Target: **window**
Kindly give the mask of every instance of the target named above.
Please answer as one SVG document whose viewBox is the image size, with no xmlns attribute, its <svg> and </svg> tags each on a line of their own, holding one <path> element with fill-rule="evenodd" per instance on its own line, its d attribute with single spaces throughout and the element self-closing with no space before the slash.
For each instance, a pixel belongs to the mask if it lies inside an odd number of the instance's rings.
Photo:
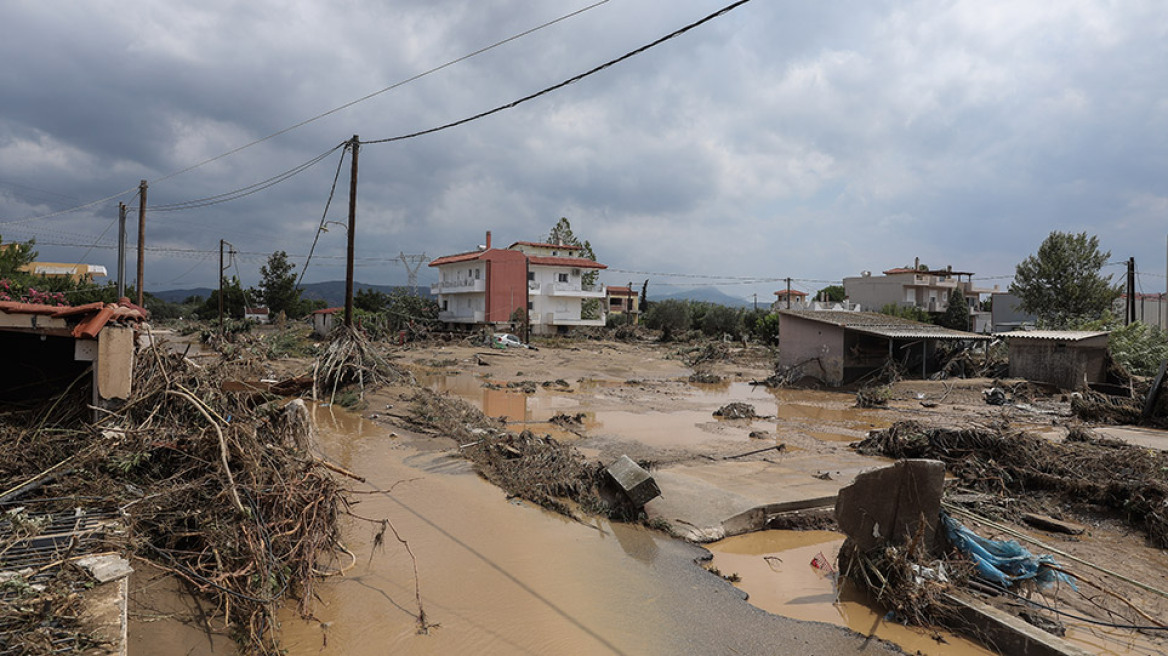
<svg viewBox="0 0 1168 656">
<path fill-rule="evenodd" d="M 442 304 L 442 311 L 448 311 L 448 300 L 443 299 Z"/>
<path fill-rule="evenodd" d="M 527 271 L 527 280 L 530 281 L 534 281 L 535 279 L 535 273 L 531 271 Z"/>
<path fill-rule="evenodd" d="M 610 308 L 614 309 L 618 309 L 622 308 L 623 304 L 621 299 L 613 296 L 610 300 Z"/>
<path fill-rule="evenodd" d="M 532 301 L 528 301 L 527 306 L 527 310 L 529 311 L 533 311 L 534 309 L 534 304 Z"/>
<path fill-rule="evenodd" d="M 568 281 L 568 274 L 564 273 L 559 273 L 558 276 L 558 281 L 562 283 L 567 283 Z"/>
<path fill-rule="evenodd" d="M 477 280 L 481 279 L 481 270 L 480 268 L 476 268 L 475 270 L 474 268 L 474 276 L 475 280 Z"/>
</svg>

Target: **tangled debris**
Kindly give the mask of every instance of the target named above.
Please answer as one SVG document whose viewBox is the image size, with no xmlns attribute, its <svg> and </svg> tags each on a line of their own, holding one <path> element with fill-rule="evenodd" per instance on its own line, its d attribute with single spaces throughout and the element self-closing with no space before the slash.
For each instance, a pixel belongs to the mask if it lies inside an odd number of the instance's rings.
<svg viewBox="0 0 1168 656">
<path fill-rule="evenodd" d="M 393 366 L 374 348 L 361 331 L 351 327 L 341 326 L 330 335 L 330 342 L 316 362 L 314 377 L 328 394 L 329 402 L 335 402 L 338 390 L 350 386 L 357 386 L 358 398 L 363 398 L 366 388 L 376 385 L 409 379 L 411 375 Z"/>
<path fill-rule="evenodd" d="M 856 393 L 856 402 L 855 406 L 858 408 L 873 408 L 886 406 L 892 397 L 892 390 L 890 386 L 886 385 L 870 386 L 861 387 Z"/>
<path fill-rule="evenodd" d="M 874 431 L 856 446 L 860 453 L 898 458 L 931 458 L 943 461 L 950 473 L 960 478 L 967 487 L 991 493 L 1017 495 L 1026 492 L 1039 491 L 1059 494 L 1069 502 L 1083 502 L 1105 507 L 1120 514 L 1132 525 L 1143 530 L 1156 547 L 1168 548 L 1168 454 L 1125 444 L 1103 444 L 1079 438 L 1056 443 L 1035 435 L 1005 427 L 991 428 L 978 427 L 956 428 L 931 427 L 910 421 L 897 423 L 884 431 Z"/>
<path fill-rule="evenodd" d="M 725 419 L 751 419 L 760 418 L 752 405 L 741 402 L 732 402 L 714 411 L 713 416 Z"/>
<path fill-rule="evenodd" d="M 67 510 L 78 504 L 121 509 L 127 531 L 110 547 L 128 552 L 174 574 L 217 603 L 216 610 L 226 618 L 241 649 L 254 654 L 280 654 L 275 621 L 276 606 L 286 599 L 296 599 L 302 613 L 307 613 L 316 580 L 327 570 L 332 556 L 344 550 L 339 541 L 337 517 L 343 503 L 342 490 L 323 463 L 304 451 L 295 421 L 266 394 L 230 394 L 222 390 L 224 381 L 253 379 L 259 373 L 248 361 L 205 368 L 157 347 L 142 350 L 136 360 L 133 397 L 117 411 L 106 411 L 97 422 L 82 421 L 85 403 L 54 401 L 41 414 L 7 415 L 0 432 L 0 481 L 41 481 L 36 497 L 19 500 L 44 512 Z M 5 604 L 0 612 L 5 618 L 16 611 Z"/>
</svg>

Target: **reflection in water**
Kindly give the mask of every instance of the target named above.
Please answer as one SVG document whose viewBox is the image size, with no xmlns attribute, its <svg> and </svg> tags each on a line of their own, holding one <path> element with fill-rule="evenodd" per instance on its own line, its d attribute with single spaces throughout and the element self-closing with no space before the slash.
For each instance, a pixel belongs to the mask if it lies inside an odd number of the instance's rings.
<svg viewBox="0 0 1168 656">
<path fill-rule="evenodd" d="M 845 581 L 838 592 L 833 579 L 811 565 L 813 559 L 821 555 L 834 565 L 843 538 L 842 534 L 828 531 L 763 531 L 729 538 L 707 546 L 714 555 L 714 564 L 723 574 L 736 573 L 742 578 L 738 586 L 750 595 L 750 603 L 764 610 L 796 619 L 824 622 L 848 627 L 864 635 L 873 635 L 894 642 L 909 651 L 928 655 L 945 656 L 956 654 L 981 655 L 993 653 L 962 637 L 946 632 L 940 632 L 946 643 L 940 643 L 933 638 L 933 632 L 884 621 L 884 613 L 871 606 L 862 594 Z"/>
</svg>

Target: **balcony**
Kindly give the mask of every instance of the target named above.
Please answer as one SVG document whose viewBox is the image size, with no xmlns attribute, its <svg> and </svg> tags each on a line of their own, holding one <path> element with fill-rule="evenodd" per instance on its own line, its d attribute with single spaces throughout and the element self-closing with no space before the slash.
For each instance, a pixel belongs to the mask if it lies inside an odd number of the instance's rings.
<svg viewBox="0 0 1168 656">
<path fill-rule="evenodd" d="M 558 326 L 604 326 L 606 322 L 604 318 L 596 319 L 582 319 L 575 316 L 556 316 L 554 312 L 543 313 L 542 319 L 544 324 Z"/>
<path fill-rule="evenodd" d="M 447 323 L 453 323 L 476 324 L 483 323 L 485 319 L 485 313 L 482 311 L 476 311 L 472 313 L 467 313 L 461 314 L 450 311 L 440 311 L 438 317 L 439 321 Z"/>
<path fill-rule="evenodd" d="M 484 279 L 461 278 L 459 279 L 443 281 L 431 284 L 430 289 L 431 294 L 484 293 L 486 288 Z"/>
<path fill-rule="evenodd" d="M 538 293 L 551 296 L 583 298 L 603 298 L 607 295 L 604 285 L 580 285 L 571 283 L 559 282 L 541 284 L 542 291 Z"/>
</svg>

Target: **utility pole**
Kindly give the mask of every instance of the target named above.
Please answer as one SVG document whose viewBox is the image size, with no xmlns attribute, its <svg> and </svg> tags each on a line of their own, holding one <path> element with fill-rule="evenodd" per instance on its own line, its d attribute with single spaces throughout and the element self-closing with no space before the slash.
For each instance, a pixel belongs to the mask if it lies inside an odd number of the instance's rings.
<svg viewBox="0 0 1168 656">
<path fill-rule="evenodd" d="M 786 309 L 790 309 L 791 305 L 791 278 L 787 276 L 786 281 L 787 285 L 786 292 Z"/>
<path fill-rule="evenodd" d="M 140 180 L 139 198 L 138 237 L 137 268 L 137 305 L 144 308 L 144 263 L 145 241 L 144 235 L 147 198 L 147 180 Z"/>
<path fill-rule="evenodd" d="M 753 308 L 756 313 L 758 309 L 757 298 L 757 293 L 753 293 Z"/>
<path fill-rule="evenodd" d="M 223 275 L 224 265 L 223 250 L 225 241 L 220 238 L 219 246 L 218 291 L 219 289 L 218 299 L 218 312 L 219 330 L 221 335 L 223 334 L 224 318 L 224 296 Z"/>
<path fill-rule="evenodd" d="M 358 165 L 359 139 L 358 135 L 354 135 L 350 143 L 351 153 L 351 165 L 349 211 L 347 259 L 346 264 L 345 307 L 344 324 L 348 329 L 352 326 L 354 262 L 357 182 L 358 178 Z"/>
<path fill-rule="evenodd" d="M 120 299 L 125 296 L 125 270 L 126 230 L 127 206 L 123 203 L 119 202 L 119 221 L 118 244 L 117 281 L 117 297 Z"/>
<path fill-rule="evenodd" d="M 1128 325 L 1135 320 L 1135 262 L 1134 257 L 1130 257 L 1127 264 L 1127 297 L 1126 320 L 1125 325 Z"/>
</svg>

